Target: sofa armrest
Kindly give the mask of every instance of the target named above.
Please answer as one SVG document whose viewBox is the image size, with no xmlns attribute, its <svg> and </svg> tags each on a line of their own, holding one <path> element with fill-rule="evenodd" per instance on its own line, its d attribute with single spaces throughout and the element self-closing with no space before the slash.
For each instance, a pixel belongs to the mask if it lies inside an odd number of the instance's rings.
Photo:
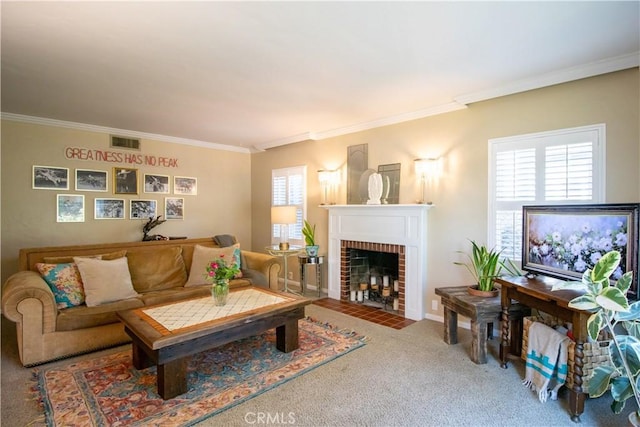
<svg viewBox="0 0 640 427">
<path fill-rule="evenodd" d="M 251 280 L 253 284 L 267 287 L 273 290 L 279 290 L 279 282 L 280 265 L 277 258 L 267 254 L 241 250 L 241 261 L 243 276 Z"/>
<path fill-rule="evenodd" d="M 55 299 L 53 293 L 50 288 L 41 276 L 37 272 L 31 271 L 20 271 L 9 277 L 2 288 L 2 314 L 8 319 L 19 324 L 23 322 L 23 318 L 30 315 L 23 312 L 25 307 L 37 307 L 43 312 L 33 317 L 42 319 L 44 332 L 53 332 L 55 329 L 57 310 Z M 34 299 L 40 302 L 40 304 L 21 304 L 24 300 Z"/>
</svg>

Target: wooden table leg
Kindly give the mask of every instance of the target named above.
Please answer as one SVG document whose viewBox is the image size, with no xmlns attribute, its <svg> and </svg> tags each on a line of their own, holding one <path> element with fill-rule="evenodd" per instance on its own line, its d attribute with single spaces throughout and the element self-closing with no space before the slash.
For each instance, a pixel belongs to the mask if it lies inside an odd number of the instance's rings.
<svg viewBox="0 0 640 427">
<path fill-rule="evenodd" d="M 288 321 L 283 325 L 276 327 L 276 348 L 281 351 L 287 353 L 291 352 L 299 347 L 298 338 L 298 319 L 294 319 Z"/>
<path fill-rule="evenodd" d="M 444 307 L 444 342 L 448 344 L 455 344 L 458 342 L 457 335 L 457 313 L 445 306 Z"/>
<path fill-rule="evenodd" d="M 505 369 L 507 368 L 507 362 L 508 356 L 510 349 L 510 331 L 509 308 L 510 304 L 506 306 L 503 299 L 502 320 L 501 322 L 502 326 L 502 333 L 500 349 L 500 353 L 501 367 Z"/>
<path fill-rule="evenodd" d="M 132 343 L 132 364 L 136 370 L 141 370 L 150 367 L 154 365 L 154 363 L 148 355 L 137 345 L 134 340 Z"/>
<path fill-rule="evenodd" d="M 573 386 L 569 391 L 569 411 L 573 422 L 580 422 L 580 415 L 584 412 L 585 394 L 582 389 L 583 377 L 583 367 L 584 363 L 583 359 L 584 355 L 583 350 L 583 342 L 578 339 L 577 338 L 574 349 L 574 371 Z"/>
<path fill-rule="evenodd" d="M 482 321 L 474 321 L 472 318 L 471 323 L 472 342 L 471 351 L 471 358 L 474 363 L 479 364 L 487 364 L 487 323 Z"/>
<path fill-rule="evenodd" d="M 157 382 L 158 394 L 165 400 L 172 398 L 185 393 L 188 391 L 187 382 L 187 358 L 183 357 L 157 366 Z"/>
</svg>

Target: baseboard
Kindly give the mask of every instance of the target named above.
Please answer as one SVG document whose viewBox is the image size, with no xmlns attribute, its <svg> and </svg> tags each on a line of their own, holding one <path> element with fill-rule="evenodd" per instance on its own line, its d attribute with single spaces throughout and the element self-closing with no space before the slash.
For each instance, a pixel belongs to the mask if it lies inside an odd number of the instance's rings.
<svg viewBox="0 0 640 427">
<path fill-rule="evenodd" d="M 444 319 L 443 316 L 428 314 L 430 313 L 426 313 L 425 316 L 426 319 L 436 321 L 440 323 L 444 323 Z M 459 327 L 470 330 L 470 321 L 462 321 L 458 320 L 458 327 Z"/>
</svg>

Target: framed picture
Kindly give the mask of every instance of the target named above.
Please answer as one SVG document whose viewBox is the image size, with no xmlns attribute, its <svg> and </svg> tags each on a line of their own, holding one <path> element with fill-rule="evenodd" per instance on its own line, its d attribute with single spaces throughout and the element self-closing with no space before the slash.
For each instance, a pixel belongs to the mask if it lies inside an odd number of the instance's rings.
<svg viewBox="0 0 640 427">
<path fill-rule="evenodd" d="M 35 189 L 60 190 L 69 190 L 69 169 L 67 168 L 44 166 L 35 166 L 34 164 L 32 172 L 32 188 Z"/>
<path fill-rule="evenodd" d="M 75 172 L 75 191 L 86 191 L 107 192 L 107 171 L 98 170 L 76 169 Z"/>
<path fill-rule="evenodd" d="M 184 219 L 184 198 L 165 197 L 165 219 L 169 220 L 170 219 L 180 219 L 180 220 Z"/>
<path fill-rule="evenodd" d="M 152 218 L 156 216 L 157 208 L 157 200 L 130 200 L 130 219 L 145 219 Z"/>
<path fill-rule="evenodd" d="M 138 194 L 138 169 L 117 167 L 113 169 L 114 183 L 114 194 Z"/>
<path fill-rule="evenodd" d="M 169 180 L 169 176 L 165 175 L 144 174 L 144 193 L 155 193 L 168 194 L 170 193 L 169 189 L 170 185 Z"/>
<path fill-rule="evenodd" d="M 94 219 L 125 219 L 125 203 L 124 199 L 96 198 L 94 204 Z"/>
<path fill-rule="evenodd" d="M 174 194 L 187 195 L 197 195 L 197 178 L 190 177 L 186 177 L 174 176 Z"/>
<path fill-rule="evenodd" d="M 589 205 L 567 205 L 523 206 L 523 235 L 522 268 L 528 272 L 570 280 L 580 280 L 586 269 L 592 269 L 599 258 L 606 253 L 613 250 L 620 252 L 621 256 L 620 265 L 610 278 L 614 281 L 627 271 L 633 271 L 633 282 L 629 291 L 630 297 L 637 299 L 639 264 L 639 256 L 638 251 L 640 204 L 593 204 Z"/>
<path fill-rule="evenodd" d="M 57 214 L 56 212 L 57 222 L 84 222 L 84 195 L 66 194 L 57 194 Z"/>
</svg>

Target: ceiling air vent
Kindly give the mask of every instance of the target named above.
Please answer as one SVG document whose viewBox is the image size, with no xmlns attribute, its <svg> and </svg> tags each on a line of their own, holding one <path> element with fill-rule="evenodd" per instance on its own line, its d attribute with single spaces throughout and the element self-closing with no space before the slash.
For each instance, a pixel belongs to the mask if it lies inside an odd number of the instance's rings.
<svg viewBox="0 0 640 427">
<path fill-rule="evenodd" d="M 140 150 L 140 139 L 129 138 L 111 135 L 111 147 L 118 148 L 123 148 L 127 149 Z"/>
</svg>

